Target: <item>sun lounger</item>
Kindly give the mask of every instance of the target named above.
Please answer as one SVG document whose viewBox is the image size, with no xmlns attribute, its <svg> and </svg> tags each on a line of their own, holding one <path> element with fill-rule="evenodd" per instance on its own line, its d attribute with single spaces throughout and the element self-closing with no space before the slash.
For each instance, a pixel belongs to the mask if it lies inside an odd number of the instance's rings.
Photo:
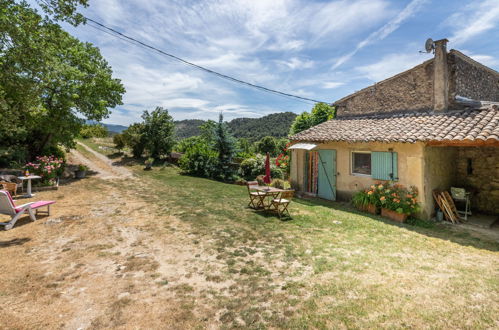
<svg viewBox="0 0 499 330">
<path fill-rule="evenodd" d="M 0 225 L 3 225 L 5 230 L 8 230 L 12 228 L 20 217 L 27 212 L 32 221 L 36 221 L 35 210 L 37 215 L 41 208 L 47 207 L 47 210 L 43 212 L 49 215 L 50 213 L 50 205 L 55 203 L 55 201 L 42 201 L 32 202 L 17 206 L 11 196 L 9 192 L 4 190 L 0 190 L 0 214 L 11 216 L 11 220 L 7 222 L 0 222 Z"/>
</svg>

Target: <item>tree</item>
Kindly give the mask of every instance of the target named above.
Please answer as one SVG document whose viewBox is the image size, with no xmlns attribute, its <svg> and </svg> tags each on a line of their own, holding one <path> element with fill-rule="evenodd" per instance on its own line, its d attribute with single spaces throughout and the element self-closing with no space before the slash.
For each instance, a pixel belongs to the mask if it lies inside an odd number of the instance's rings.
<svg viewBox="0 0 499 330">
<path fill-rule="evenodd" d="M 95 124 L 97 125 L 83 125 L 83 126 L 80 130 L 80 136 L 83 138 L 90 138 L 94 137 L 101 138 L 108 137 L 109 133 L 106 127 L 100 124 Z"/>
<path fill-rule="evenodd" d="M 161 107 L 156 107 L 156 109 L 150 113 L 146 110 L 143 114 L 142 117 L 144 121 L 143 132 L 142 130 L 146 151 L 147 149 L 152 158 L 159 158 L 163 156 L 169 155 L 175 143 L 174 136 L 175 132 L 174 127 L 173 118 L 169 115 L 168 110 Z"/>
<path fill-rule="evenodd" d="M 314 126 L 327 121 L 333 119 L 335 115 L 335 108 L 332 106 L 328 104 L 324 103 L 320 102 L 322 103 L 317 103 L 313 108 L 311 112 L 311 125 Z"/>
<path fill-rule="evenodd" d="M 298 133 L 311 127 L 312 126 L 311 121 L 311 117 L 309 113 L 307 112 L 303 112 L 303 113 L 297 116 L 293 122 L 290 129 L 290 135 L 293 135 Z"/>
<path fill-rule="evenodd" d="M 119 80 L 113 79 L 111 69 L 97 48 L 88 43 L 81 42 L 64 31 L 47 16 L 43 18 L 24 1 L 19 4 L 12 0 L 0 0 L 0 60 L 0 104 L 4 105 L 1 121 L 7 120 L 9 135 L 0 134 L 0 139 L 7 138 L 10 145 L 15 145 L 17 149 L 27 149 L 32 156 L 43 152 L 43 150 L 60 144 L 66 147 L 74 147 L 74 140 L 84 123 L 84 118 L 99 121 L 109 115 L 110 109 L 121 103 L 124 88 Z M 64 19 L 75 25 L 82 21 L 75 11 L 78 4 L 86 5 L 86 0 L 44 0 L 39 2 L 47 12 L 59 20 Z"/>
<path fill-rule="evenodd" d="M 140 158 L 144 152 L 145 146 L 145 142 L 143 136 L 144 125 L 141 123 L 134 123 L 121 133 L 122 134 L 125 145 L 132 149 L 132 153 L 134 158 Z"/>
<path fill-rule="evenodd" d="M 235 173 L 235 170 L 232 166 L 232 158 L 234 157 L 236 150 L 236 140 L 231 134 L 226 124 L 223 120 L 223 116 L 224 115 L 220 114 L 218 123 L 216 125 L 214 132 L 214 148 L 218 155 L 218 164 L 215 176 L 216 177 L 222 180 L 228 180 L 232 179 Z"/>
<path fill-rule="evenodd" d="M 125 139 L 123 135 L 124 134 L 117 134 L 113 136 L 113 143 L 115 144 L 115 148 L 120 152 L 124 149 L 126 144 L 125 143 Z"/>
<path fill-rule="evenodd" d="M 257 152 L 264 154 L 268 152 L 271 156 L 275 156 L 279 151 L 277 146 L 277 142 L 275 138 L 271 136 L 266 136 L 256 143 L 256 148 Z"/>
<path fill-rule="evenodd" d="M 290 135 L 293 135 L 312 127 L 329 120 L 333 119 L 335 116 L 335 107 L 332 106 L 325 103 L 317 103 L 312 109 L 311 113 L 305 112 L 297 116 L 291 126 L 290 131 Z"/>
</svg>

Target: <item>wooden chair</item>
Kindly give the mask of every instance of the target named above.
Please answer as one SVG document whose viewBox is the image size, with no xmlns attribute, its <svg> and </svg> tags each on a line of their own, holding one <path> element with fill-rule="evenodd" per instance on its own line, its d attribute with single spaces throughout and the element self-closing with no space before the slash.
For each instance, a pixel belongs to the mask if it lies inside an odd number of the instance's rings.
<svg viewBox="0 0 499 330">
<path fill-rule="evenodd" d="M 269 210 L 273 211 L 277 213 L 280 219 L 282 219 L 282 216 L 286 213 L 289 218 L 291 218 L 290 213 L 289 215 L 288 207 L 294 195 L 294 190 L 290 190 L 282 192 L 281 192 L 278 198 L 272 199 L 271 204 L 269 208 Z"/>
<path fill-rule="evenodd" d="M 18 186 L 16 183 L 6 182 L 0 182 L 0 188 L 4 187 L 3 188 L 3 189 L 9 192 L 11 196 L 15 196 L 17 194 L 17 190 Z"/>
<path fill-rule="evenodd" d="M 260 197 L 265 195 L 265 193 L 263 192 L 259 192 L 254 189 L 259 185 L 257 181 L 250 181 L 248 182 L 247 183 L 247 187 L 250 200 L 248 204 L 248 208 L 249 207 L 256 209 L 263 207 L 262 202 L 262 198 Z"/>
</svg>

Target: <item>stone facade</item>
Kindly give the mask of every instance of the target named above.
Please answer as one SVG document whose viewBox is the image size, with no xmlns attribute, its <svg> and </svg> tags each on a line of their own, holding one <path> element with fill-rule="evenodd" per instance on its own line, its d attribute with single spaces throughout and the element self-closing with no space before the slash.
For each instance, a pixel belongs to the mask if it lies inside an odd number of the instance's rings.
<svg viewBox="0 0 499 330">
<path fill-rule="evenodd" d="M 429 60 L 413 68 L 354 93 L 339 100 L 334 103 L 337 107 L 337 116 L 342 117 L 375 114 L 385 114 L 403 112 L 424 111 L 454 109 L 459 109 L 463 107 L 454 100 L 457 95 L 476 100 L 499 102 L 499 73 L 475 61 L 456 50 L 452 50 L 446 54 L 447 64 L 444 70 L 437 70 L 437 72 L 446 72 L 439 79 L 435 80 L 435 59 Z M 444 104 L 442 109 L 435 109 L 441 102 L 435 96 L 445 95 L 448 102 Z M 435 81 L 440 82 L 445 78 L 447 83 L 436 86 Z M 439 90 L 440 86 L 446 90 Z"/>
<path fill-rule="evenodd" d="M 471 201 L 472 209 L 492 214 L 499 214 L 499 148 L 495 147 L 459 147 L 456 165 L 456 182 L 457 186 L 464 187 L 472 192 Z"/>
<path fill-rule="evenodd" d="M 388 113 L 404 111 L 414 111 L 431 109 L 433 105 L 433 60 L 429 60 L 409 70 L 371 86 L 340 100 L 335 103 L 338 117 L 346 116 L 382 113 Z"/>
<path fill-rule="evenodd" d="M 490 101 L 499 102 L 499 74 L 493 70 L 484 66 L 461 53 L 452 49 L 448 55 L 449 60 L 450 82 L 450 96 L 452 99 L 457 95 L 476 100 Z"/>
</svg>

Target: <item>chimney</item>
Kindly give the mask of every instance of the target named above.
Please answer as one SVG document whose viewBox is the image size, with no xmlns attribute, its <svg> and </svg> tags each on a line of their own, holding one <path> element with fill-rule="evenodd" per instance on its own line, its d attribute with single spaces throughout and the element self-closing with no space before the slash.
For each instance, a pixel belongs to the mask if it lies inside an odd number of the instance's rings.
<svg viewBox="0 0 499 330">
<path fill-rule="evenodd" d="M 434 62 L 434 76 L 433 87 L 434 91 L 433 104 L 433 110 L 442 112 L 448 109 L 449 78 L 447 55 L 446 45 L 448 41 L 447 39 L 442 39 L 434 42 L 435 51 Z"/>
</svg>

